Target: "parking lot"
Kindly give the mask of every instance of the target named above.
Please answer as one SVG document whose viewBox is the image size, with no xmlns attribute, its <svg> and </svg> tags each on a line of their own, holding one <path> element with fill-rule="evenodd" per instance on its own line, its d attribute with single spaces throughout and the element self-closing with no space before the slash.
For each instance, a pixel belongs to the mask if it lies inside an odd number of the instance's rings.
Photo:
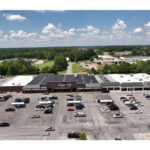
<svg viewBox="0 0 150 150">
<path fill-rule="evenodd" d="M 76 132 L 81 131 L 87 134 L 87 140 L 113 140 L 117 137 L 127 140 L 142 139 L 150 139 L 150 129 L 146 126 L 150 125 L 150 117 L 147 115 L 150 114 L 150 100 L 147 100 L 143 95 L 144 92 L 132 92 L 134 96 L 140 100 L 144 105 L 139 107 L 139 109 L 144 112 L 141 114 L 135 114 L 133 110 L 129 110 L 129 107 L 125 106 L 123 102 L 120 99 L 121 96 L 125 96 L 128 92 L 115 92 L 109 93 L 93 92 L 74 92 L 72 93 L 54 93 L 58 98 L 54 106 L 54 110 L 52 114 L 44 114 L 43 111 L 35 111 L 35 108 L 38 104 L 38 100 L 41 98 L 43 94 L 21 94 L 13 93 L 12 95 L 13 97 L 8 100 L 4 102 L 0 102 L 0 122 L 6 122 L 11 123 L 9 127 L 0 127 L 0 140 L 54 140 L 68 140 L 67 136 L 68 132 Z M 82 95 L 82 103 L 86 107 L 82 109 L 84 110 L 67 111 L 68 108 L 74 108 L 74 107 L 67 106 L 66 94 L 78 95 Z M 31 101 L 26 106 L 26 108 L 16 109 L 16 112 L 5 112 L 5 108 L 12 107 L 11 102 L 18 97 L 29 97 Z M 106 104 L 101 104 L 97 103 L 97 98 L 108 99 L 112 99 L 114 102 L 120 109 L 119 111 L 112 111 L 108 113 L 102 113 L 100 109 Z M 86 117 L 76 117 L 74 116 L 77 111 L 82 111 L 86 113 Z M 117 112 L 124 114 L 124 118 L 114 118 L 113 114 Z M 55 131 L 46 132 L 44 129 L 48 127 L 51 126 L 55 128 Z M 37 114 L 41 116 L 40 118 L 30 118 L 29 115 Z"/>
</svg>

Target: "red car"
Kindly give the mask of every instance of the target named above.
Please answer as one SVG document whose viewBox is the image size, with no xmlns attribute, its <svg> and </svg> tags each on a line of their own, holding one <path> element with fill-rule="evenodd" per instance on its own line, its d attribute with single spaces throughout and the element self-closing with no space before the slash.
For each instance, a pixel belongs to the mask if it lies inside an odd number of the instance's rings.
<svg viewBox="0 0 150 150">
<path fill-rule="evenodd" d="M 22 102 L 27 103 L 31 102 L 30 101 L 30 98 L 24 98 L 23 97 Z"/>
<path fill-rule="evenodd" d="M 69 108 L 68 111 L 74 111 L 74 109 L 73 108 Z"/>
</svg>

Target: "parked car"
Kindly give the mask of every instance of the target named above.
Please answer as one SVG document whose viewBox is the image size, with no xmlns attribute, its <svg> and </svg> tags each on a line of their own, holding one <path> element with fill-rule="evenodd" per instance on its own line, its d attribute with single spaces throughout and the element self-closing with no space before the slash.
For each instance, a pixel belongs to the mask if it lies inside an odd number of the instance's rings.
<svg viewBox="0 0 150 150">
<path fill-rule="evenodd" d="M 130 100 L 126 99 L 121 100 L 125 103 L 126 102 L 130 102 L 128 101 Z"/>
<path fill-rule="evenodd" d="M 0 102 L 2 102 L 7 101 L 2 97 L 0 97 Z"/>
<path fill-rule="evenodd" d="M 36 110 L 34 111 L 43 111 L 45 109 L 43 108 L 38 107 L 34 109 Z"/>
<path fill-rule="evenodd" d="M 134 105 L 135 106 L 131 106 L 130 109 L 131 110 L 138 110 L 138 108 Z"/>
<path fill-rule="evenodd" d="M 125 103 L 125 105 L 129 105 L 133 103 L 130 101 L 125 101 L 124 105 Z"/>
<path fill-rule="evenodd" d="M 0 125 L 0 127 L 5 127 L 10 126 L 10 124 L 5 122 L 1 122 Z"/>
<path fill-rule="evenodd" d="M 134 110 L 135 114 L 139 114 L 144 113 L 140 110 L 135 110 L 135 112 Z"/>
<path fill-rule="evenodd" d="M 75 117 L 86 117 L 86 114 L 83 112 L 76 112 Z"/>
<path fill-rule="evenodd" d="M 127 99 L 126 97 L 120 97 L 120 100 Z"/>
<path fill-rule="evenodd" d="M 131 93 L 127 93 L 126 96 L 133 96 L 133 94 Z"/>
<path fill-rule="evenodd" d="M 114 105 L 107 107 L 111 110 L 119 110 L 119 107 L 118 106 L 114 104 Z"/>
<path fill-rule="evenodd" d="M 135 106 L 139 107 L 140 106 L 144 106 L 144 104 L 140 103 L 139 104 L 135 104 Z"/>
<path fill-rule="evenodd" d="M 68 133 L 68 138 L 80 138 L 80 135 L 76 133 Z"/>
<path fill-rule="evenodd" d="M 111 111 L 107 108 L 109 107 L 102 107 L 101 110 L 101 112 L 106 113 L 104 112 L 109 112 Z"/>
<path fill-rule="evenodd" d="M 50 99 L 55 99 L 55 100 L 59 98 L 56 96 L 51 96 Z"/>
<path fill-rule="evenodd" d="M 8 108 L 4 110 L 7 112 L 15 111 L 15 108 Z"/>
<path fill-rule="evenodd" d="M 30 98 L 24 98 L 23 97 L 22 102 L 27 103 L 31 102 L 30 101 Z"/>
<path fill-rule="evenodd" d="M 44 114 L 49 114 L 53 112 L 52 109 L 47 108 L 44 110 Z"/>
<path fill-rule="evenodd" d="M 76 109 L 82 109 L 86 107 L 82 104 L 78 104 L 76 105 L 75 106 Z"/>
<path fill-rule="evenodd" d="M 115 118 L 123 118 L 123 115 L 119 113 L 117 113 L 112 116 Z"/>
<path fill-rule="evenodd" d="M 16 102 L 23 102 L 21 98 L 17 98 L 13 101 Z"/>
<path fill-rule="evenodd" d="M 24 104 L 19 104 L 14 107 L 18 108 L 25 108 L 27 106 Z"/>
<path fill-rule="evenodd" d="M 30 118 L 40 118 L 40 115 L 36 115 L 38 114 L 34 115 L 31 115 Z"/>
<path fill-rule="evenodd" d="M 55 128 L 53 127 L 49 127 L 44 130 L 46 131 L 55 131 Z"/>
<path fill-rule="evenodd" d="M 74 111 L 76 109 L 70 108 L 66 111 Z"/>
<path fill-rule="evenodd" d="M 74 106 L 74 104 L 72 103 L 67 103 L 67 106 Z"/>
<path fill-rule="evenodd" d="M 114 105 L 114 103 L 112 102 L 108 102 L 105 104 L 109 107 Z"/>
</svg>

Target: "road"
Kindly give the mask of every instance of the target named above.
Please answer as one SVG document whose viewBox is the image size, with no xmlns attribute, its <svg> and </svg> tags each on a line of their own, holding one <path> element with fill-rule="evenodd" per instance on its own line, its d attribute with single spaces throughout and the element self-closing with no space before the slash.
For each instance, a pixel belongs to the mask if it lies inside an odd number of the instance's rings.
<svg viewBox="0 0 150 150">
<path fill-rule="evenodd" d="M 68 66 L 66 74 L 72 74 L 72 62 L 68 62 Z"/>
</svg>

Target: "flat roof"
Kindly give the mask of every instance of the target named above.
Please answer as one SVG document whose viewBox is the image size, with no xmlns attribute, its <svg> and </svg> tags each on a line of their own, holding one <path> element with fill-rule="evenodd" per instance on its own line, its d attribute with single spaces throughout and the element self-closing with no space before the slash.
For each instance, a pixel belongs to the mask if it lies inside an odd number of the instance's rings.
<svg viewBox="0 0 150 150">
<path fill-rule="evenodd" d="M 109 76 L 118 82 L 123 83 L 139 82 L 138 83 L 140 82 L 142 83 L 145 82 L 150 82 L 150 75 L 143 73 L 139 73 L 137 74 L 111 74 L 107 75 Z"/>
<path fill-rule="evenodd" d="M 34 79 L 34 76 L 24 76 L 20 75 L 22 76 L 17 76 L 8 81 L 5 82 L 0 86 L 4 86 L 2 87 L 7 86 L 25 86 L 26 85 Z"/>
</svg>

